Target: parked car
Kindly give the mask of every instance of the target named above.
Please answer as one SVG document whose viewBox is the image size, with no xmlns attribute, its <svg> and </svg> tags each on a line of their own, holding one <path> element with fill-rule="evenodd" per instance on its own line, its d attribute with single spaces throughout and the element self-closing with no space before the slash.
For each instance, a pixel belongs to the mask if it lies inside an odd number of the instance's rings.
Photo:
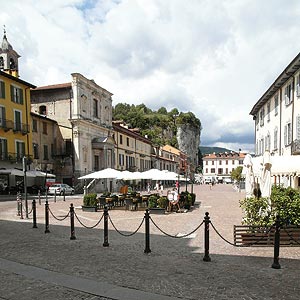
<svg viewBox="0 0 300 300">
<path fill-rule="evenodd" d="M 225 178 L 223 182 L 226 184 L 232 184 L 233 183 L 231 178 Z"/>
<path fill-rule="evenodd" d="M 54 184 L 50 186 L 48 190 L 48 194 L 53 195 L 56 193 L 56 195 L 63 195 L 65 192 L 65 195 L 73 195 L 74 193 L 74 189 L 68 185 L 66 184 Z"/>
</svg>

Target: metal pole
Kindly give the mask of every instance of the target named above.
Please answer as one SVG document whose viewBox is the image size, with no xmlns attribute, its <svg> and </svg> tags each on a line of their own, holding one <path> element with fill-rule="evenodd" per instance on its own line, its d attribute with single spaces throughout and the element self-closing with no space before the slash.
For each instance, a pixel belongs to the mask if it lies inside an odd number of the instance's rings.
<svg viewBox="0 0 300 300">
<path fill-rule="evenodd" d="M 48 200 L 46 200 L 45 207 L 45 233 L 50 233 L 49 226 L 49 207 Z"/>
<path fill-rule="evenodd" d="M 65 201 L 65 188 L 63 191 L 63 201 Z"/>
<path fill-rule="evenodd" d="M 104 212 L 104 240 L 103 247 L 107 247 L 109 246 L 108 237 L 108 209 L 107 205 L 105 205 Z"/>
<path fill-rule="evenodd" d="M 205 248 L 205 254 L 203 258 L 203 261 L 210 262 L 211 260 L 210 256 L 209 255 L 209 228 L 210 220 L 209 213 L 207 212 L 205 213 L 204 222 L 204 230 Z"/>
<path fill-rule="evenodd" d="M 39 189 L 38 191 L 38 197 L 39 205 L 41 205 L 41 194 Z"/>
<path fill-rule="evenodd" d="M 36 215 L 36 203 L 35 199 L 33 199 L 32 204 L 33 219 L 33 228 L 37 228 Z"/>
<path fill-rule="evenodd" d="M 54 191 L 54 202 L 56 202 L 56 188 Z"/>
<path fill-rule="evenodd" d="M 275 233 L 274 250 L 274 258 L 272 266 L 272 268 L 276 269 L 280 269 L 281 267 L 279 262 L 279 258 L 280 240 L 280 219 L 279 215 L 276 216 L 275 229 Z"/>
<path fill-rule="evenodd" d="M 150 224 L 149 219 L 150 221 L 149 209 L 146 209 L 145 216 L 145 248 L 144 253 L 151 253 L 150 244 Z"/>
<path fill-rule="evenodd" d="M 70 208 L 70 217 L 71 233 L 70 240 L 75 240 L 76 238 L 75 233 L 74 218 L 74 208 L 73 203 L 71 203 Z"/>
<path fill-rule="evenodd" d="M 17 192 L 17 216 L 20 216 L 21 215 L 20 206 L 20 194 L 21 193 Z"/>
<path fill-rule="evenodd" d="M 23 163 L 22 161 L 23 165 L 24 179 L 24 189 L 25 205 L 26 219 L 28 219 L 28 207 L 27 190 L 27 178 L 26 174 L 27 170 L 27 160 L 25 156 L 23 158 Z"/>
</svg>

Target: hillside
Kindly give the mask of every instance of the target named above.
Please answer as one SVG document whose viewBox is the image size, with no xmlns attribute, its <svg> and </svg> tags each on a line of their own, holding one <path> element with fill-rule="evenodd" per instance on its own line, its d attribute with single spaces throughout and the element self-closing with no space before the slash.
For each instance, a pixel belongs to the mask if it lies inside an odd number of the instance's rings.
<svg viewBox="0 0 300 300">
<path fill-rule="evenodd" d="M 233 150 L 225 149 L 227 148 L 217 147 L 201 146 L 200 145 L 200 150 L 202 154 L 203 155 L 211 153 L 219 153 L 230 152 Z"/>
</svg>

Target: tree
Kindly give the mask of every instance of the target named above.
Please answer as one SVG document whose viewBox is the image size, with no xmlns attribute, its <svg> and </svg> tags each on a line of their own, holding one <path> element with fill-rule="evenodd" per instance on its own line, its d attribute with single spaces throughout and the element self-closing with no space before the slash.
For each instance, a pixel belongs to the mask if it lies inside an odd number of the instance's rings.
<svg viewBox="0 0 300 300">
<path fill-rule="evenodd" d="M 231 177 L 232 179 L 237 181 L 240 182 L 242 177 L 242 171 L 243 167 L 241 166 L 236 167 L 238 168 L 233 169 L 231 173 Z"/>
</svg>

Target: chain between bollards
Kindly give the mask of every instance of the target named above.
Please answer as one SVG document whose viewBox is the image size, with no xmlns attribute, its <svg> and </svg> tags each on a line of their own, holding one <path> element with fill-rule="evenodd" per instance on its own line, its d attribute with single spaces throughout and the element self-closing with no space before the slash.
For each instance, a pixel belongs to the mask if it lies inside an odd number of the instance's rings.
<svg viewBox="0 0 300 300">
<path fill-rule="evenodd" d="M 45 233 L 50 233 L 49 226 L 49 206 L 48 201 L 46 198 L 45 209 Z"/>
<path fill-rule="evenodd" d="M 71 233 L 70 240 L 75 240 L 76 238 L 75 233 L 74 218 L 74 207 L 72 202 L 70 205 L 70 217 Z"/>
<path fill-rule="evenodd" d="M 204 222 L 204 235 L 205 249 L 205 253 L 203 259 L 203 261 L 210 262 L 211 260 L 210 256 L 209 255 L 209 228 L 210 220 L 209 213 L 207 212 L 205 213 Z"/>
<path fill-rule="evenodd" d="M 107 205 L 105 205 L 104 210 L 103 217 L 104 215 L 104 240 L 103 247 L 107 247 L 109 246 L 108 237 L 108 209 Z"/>
<path fill-rule="evenodd" d="M 146 209 L 145 216 L 144 215 L 145 221 L 145 246 L 144 253 L 151 253 L 150 244 L 150 216 L 149 211 L 150 210 Z"/>
<path fill-rule="evenodd" d="M 272 268 L 276 269 L 280 269 L 281 267 L 279 261 L 279 257 L 280 239 L 280 219 L 279 215 L 276 216 L 275 229 L 275 233 L 274 250 L 274 258 L 272 266 Z"/>
<path fill-rule="evenodd" d="M 37 228 L 36 212 L 36 203 L 35 199 L 33 199 L 32 204 L 33 220 L 33 228 Z"/>
</svg>

